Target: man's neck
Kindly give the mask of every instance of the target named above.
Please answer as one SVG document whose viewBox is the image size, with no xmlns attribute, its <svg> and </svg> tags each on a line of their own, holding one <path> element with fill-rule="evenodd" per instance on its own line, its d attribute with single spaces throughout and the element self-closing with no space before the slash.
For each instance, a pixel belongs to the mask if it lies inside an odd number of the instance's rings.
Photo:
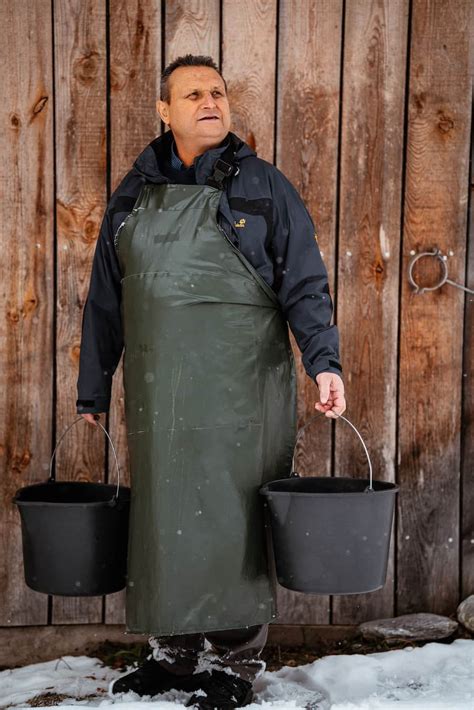
<svg viewBox="0 0 474 710">
<path fill-rule="evenodd" d="M 186 168 L 192 166 L 196 158 L 198 157 L 208 150 L 219 146 L 224 142 L 225 138 L 213 144 L 202 146 L 198 148 L 195 146 L 189 146 L 182 142 L 179 142 L 174 136 L 174 149 L 176 154 L 183 163 Z"/>
</svg>

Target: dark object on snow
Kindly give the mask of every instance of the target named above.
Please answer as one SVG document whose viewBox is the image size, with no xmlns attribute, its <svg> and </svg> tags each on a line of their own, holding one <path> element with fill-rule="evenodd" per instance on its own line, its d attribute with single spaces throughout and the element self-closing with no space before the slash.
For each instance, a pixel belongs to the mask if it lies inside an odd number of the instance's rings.
<svg viewBox="0 0 474 710">
<path fill-rule="evenodd" d="M 45 483 L 35 484 L 18 489 L 12 501 L 18 506 L 21 518 L 25 582 L 31 589 L 48 594 L 70 596 L 93 596 L 113 593 L 124 588 L 126 584 L 128 528 L 130 497 L 130 488 L 122 486 L 98 483 L 68 482 L 56 482 L 51 475 L 51 466 L 58 446 L 64 436 L 74 424 L 83 418 L 78 418 L 65 430 L 54 449 L 50 464 L 50 479 Z M 98 423 L 108 438 L 113 450 L 119 477 L 118 463 L 114 447 L 106 430 Z"/>
<path fill-rule="evenodd" d="M 206 670 L 207 678 L 200 685 L 200 690 L 205 692 L 195 693 L 186 703 L 186 708 L 191 706 L 203 710 L 214 710 L 214 708 L 219 708 L 219 710 L 230 710 L 233 708 L 245 706 L 250 704 L 254 698 L 252 687 L 252 683 L 238 676 L 230 674 L 224 671 L 212 670 L 210 673 Z"/>
<path fill-rule="evenodd" d="M 148 695 L 153 696 L 167 691 L 173 689 L 189 692 L 196 690 L 200 687 L 200 682 L 205 673 L 179 675 L 168 671 L 153 658 L 149 658 L 137 669 L 116 679 L 113 683 L 110 690 L 112 694 L 126 693 L 132 691 L 140 696 Z"/>
<path fill-rule="evenodd" d="M 357 594 L 379 590 L 385 584 L 395 497 L 399 487 L 395 484 L 383 481 L 372 481 L 371 463 L 365 445 L 362 440 L 369 462 L 370 479 L 306 476 L 302 477 L 293 469 L 290 477 L 269 482 L 260 488 L 260 494 L 266 497 L 265 507 L 269 508 L 274 554 L 278 581 L 285 588 L 311 594 Z M 298 433 L 296 444 L 303 431 L 304 427 Z M 345 417 L 339 415 L 356 430 Z"/>
</svg>

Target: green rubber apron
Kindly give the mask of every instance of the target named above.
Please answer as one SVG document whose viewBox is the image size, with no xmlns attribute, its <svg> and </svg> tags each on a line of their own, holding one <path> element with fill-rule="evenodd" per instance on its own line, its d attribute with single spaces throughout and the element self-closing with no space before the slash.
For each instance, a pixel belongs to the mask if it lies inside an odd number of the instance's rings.
<svg viewBox="0 0 474 710">
<path fill-rule="evenodd" d="M 267 481 L 289 476 L 296 432 L 296 375 L 287 326 L 275 293 L 224 233 L 216 217 L 222 190 L 208 185 L 146 184 L 115 239 L 122 275 L 122 314 L 124 333 L 124 373 L 125 409 L 131 476 L 131 497 L 126 598 L 126 625 L 128 632 L 170 635 L 238 628 L 270 622 L 276 615 L 276 591 L 268 563 L 265 517 L 259 488 Z"/>
</svg>

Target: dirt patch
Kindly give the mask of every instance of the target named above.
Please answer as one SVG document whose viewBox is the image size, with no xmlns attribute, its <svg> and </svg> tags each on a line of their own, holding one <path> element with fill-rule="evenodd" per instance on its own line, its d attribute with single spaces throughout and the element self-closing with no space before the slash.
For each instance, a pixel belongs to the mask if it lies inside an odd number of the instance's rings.
<svg viewBox="0 0 474 710">
<path fill-rule="evenodd" d="M 38 695 L 25 702 L 31 707 L 49 707 L 59 705 L 62 701 L 66 700 L 71 699 L 71 697 L 63 694 L 49 693 L 45 693 L 47 694 Z"/>
<path fill-rule="evenodd" d="M 58 705 L 65 701 L 72 700 L 76 700 L 78 699 L 70 695 L 51 693 L 47 693 L 38 695 L 25 702 L 29 707 L 53 707 Z M 90 695 L 86 696 L 82 696 L 79 700 L 89 700 L 87 699 L 96 700 L 97 699 L 97 695 Z M 9 706 L 13 708 L 16 706 Z"/>
</svg>

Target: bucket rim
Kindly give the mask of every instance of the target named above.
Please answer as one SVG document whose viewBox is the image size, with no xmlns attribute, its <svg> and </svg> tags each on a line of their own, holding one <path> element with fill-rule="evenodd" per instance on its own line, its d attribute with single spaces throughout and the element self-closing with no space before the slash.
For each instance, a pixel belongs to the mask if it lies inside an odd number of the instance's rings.
<svg viewBox="0 0 474 710">
<path fill-rule="evenodd" d="M 19 488 L 15 493 L 11 501 L 20 507 L 33 506 L 59 507 L 94 506 L 99 507 L 105 505 L 110 507 L 113 501 L 122 503 L 131 499 L 131 487 L 123 485 L 119 486 L 119 497 L 101 501 L 79 502 L 44 501 L 32 500 L 25 500 L 20 497 L 24 492 L 34 490 L 44 486 L 51 489 L 59 485 L 63 486 L 78 487 L 88 485 L 90 486 L 99 487 L 108 491 L 112 490 L 117 491 L 116 484 L 98 482 L 64 481 L 43 481 Z"/>
<path fill-rule="evenodd" d="M 113 508 L 120 504 L 129 502 L 129 499 L 125 499 L 121 499 L 85 502 L 65 502 L 43 501 L 25 501 L 15 499 L 13 502 L 20 507 L 37 507 L 50 508 L 69 507 L 73 508 L 82 507 L 80 508 L 89 507 L 87 508 L 96 507 L 102 507 Z"/>
<path fill-rule="evenodd" d="M 316 492 L 292 491 L 288 490 L 284 491 L 274 491 L 269 489 L 270 485 L 276 483 L 284 483 L 295 478 L 287 477 L 285 478 L 272 480 L 265 483 L 259 490 L 259 494 L 264 495 L 277 495 L 332 497 L 341 497 L 366 495 L 367 493 L 380 495 L 385 494 L 399 493 L 400 488 L 399 484 L 389 481 L 378 480 L 373 479 L 372 484 L 382 483 L 389 487 L 379 490 L 373 489 L 369 491 L 365 490 L 357 491 Z M 357 480 L 364 484 L 368 485 L 371 479 L 357 479 L 350 477 L 338 477 L 305 476 L 300 478 L 307 480 L 330 481 L 336 480 L 345 481 L 352 481 Z"/>
<path fill-rule="evenodd" d="M 287 587 L 278 582 L 281 586 L 292 591 L 300 592 L 308 595 L 319 596 L 345 596 L 356 595 L 373 592 L 382 589 L 385 585 L 385 583 L 372 588 L 361 591 L 350 591 L 324 592 L 322 591 L 318 592 L 310 591 L 294 587 Z"/>
</svg>

